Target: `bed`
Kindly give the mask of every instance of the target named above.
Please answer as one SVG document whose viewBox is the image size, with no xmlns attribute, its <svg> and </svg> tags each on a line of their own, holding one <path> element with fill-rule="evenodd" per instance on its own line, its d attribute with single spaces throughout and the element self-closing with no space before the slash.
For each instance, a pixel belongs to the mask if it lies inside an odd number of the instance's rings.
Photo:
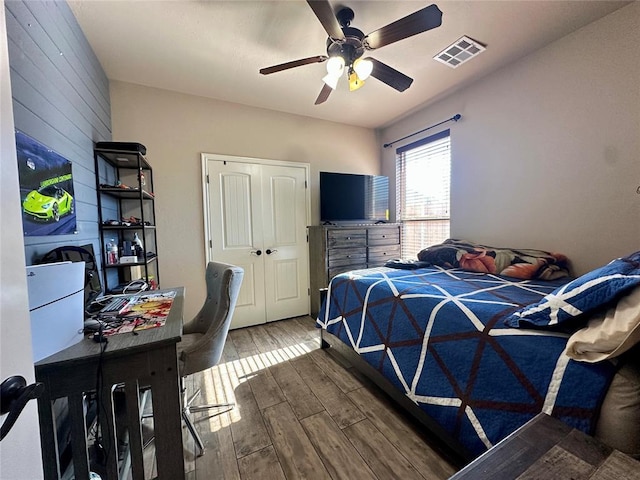
<svg viewBox="0 0 640 480">
<path fill-rule="evenodd" d="M 316 322 L 321 329 L 323 347 L 333 347 L 349 359 L 442 440 L 464 461 L 475 458 L 539 413 L 545 412 L 586 433 L 598 436 L 616 448 L 631 454 L 640 454 L 640 376 L 637 362 L 627 360 L 638 351 L 628 344 L 624 355 L 593 361 L 578 361 L 568 355 L 568 339 L 588 321 L 588 314 L 604 316 L 602 303 L 610 306 L 635 287 L 640 300 L 640 251 L 632 258 L 638 274 L 626 272 L 624 287 L 605 292 L 610 298 L 590 308 L 577 301 L 575 291 L 588 291 L 582 278 L 574 279 L 558 274 L 558 264 L 535 278 L 517 278 L 499 273 L 477 272 L 450 262 L 419 261 L 384 267 L 343 273 L 332 279 Z M 555 312 L 548 305 L 550 299 L 563 298 Z M 598 272 L 586 280 L 590 287 L 602 272 Z M 637 312 L 639 303 L 635 299 L 631 308 Z M 542 312 L 543 324 L 535 317 Z M 618 273 L 607 275 L 618 281 Z M 601 287 L 597 295 L 604 297 Z"/>
</svg>

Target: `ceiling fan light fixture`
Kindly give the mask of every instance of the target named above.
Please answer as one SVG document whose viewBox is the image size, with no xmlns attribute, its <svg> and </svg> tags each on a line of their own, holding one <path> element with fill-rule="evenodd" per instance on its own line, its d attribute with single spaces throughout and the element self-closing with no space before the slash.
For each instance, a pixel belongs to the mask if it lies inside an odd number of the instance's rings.
<svg viewBox="0 0 640 480">
<path fill-rule="evenodd" d="M 342 73 L 338 74 L 329 73 L 322 79 L 325 84 L 334 90 L 337 88 L 337 84 L 340 78 L 341 74 Z"/>
<path fill-rule="evenodd" d="M 353 68 L 359 79 L 363 82 L 371 75 L 373 68 L 373 62 L 367 59 L 359 59 L 361 58 L 355 60 L 353 64 Z"/>
<path fill-rule="evenodd" d="M 328 59 L 326 67 L 328 74 L 338 77 L 342 75 L 345 65 L 345 60 L 340 56 L 332 56 Z"/>
</svg>

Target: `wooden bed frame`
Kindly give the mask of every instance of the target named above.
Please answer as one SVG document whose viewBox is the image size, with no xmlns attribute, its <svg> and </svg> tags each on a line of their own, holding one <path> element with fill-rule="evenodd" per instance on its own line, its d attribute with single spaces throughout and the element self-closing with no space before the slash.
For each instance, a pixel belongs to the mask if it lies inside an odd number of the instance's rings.
<svg viewBox="0 0 640 480">
<path fill-rule="evenodd" d="M 475 458 L 447 432 L 412 401 L 398 389 L 377 370 L 364 360 L 352 349 L 346 345 L 337 337 L 321 328 L 321 349 L 331 348 L 350 363 L 355 369 L 374 383 L 405 411 L 414 418 L 443 444 L 447 458 L 455 465 L 462 467 Z"/>
</svg>

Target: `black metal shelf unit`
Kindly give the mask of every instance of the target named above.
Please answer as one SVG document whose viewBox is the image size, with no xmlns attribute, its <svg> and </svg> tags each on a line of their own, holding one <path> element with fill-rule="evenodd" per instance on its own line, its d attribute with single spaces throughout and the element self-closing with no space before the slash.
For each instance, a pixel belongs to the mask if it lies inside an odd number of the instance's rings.
<svg viewBox="0 0 640 480">
<path fill-rule="evenodd" d="M 103 248 L 102 263 L 103 286 L 106 294 L 123 293 L 123 287 L 137 280 L 144 280 L 150 288 L 159 288 L 159 269 L 157 253 L 155 198 L 153 191 L 153 170 L 145 157 L 146 149 L 140 144 L 108 142 L 95 144 L 94 153 L 99 228 L 101 244 Z M 117 261 L 110 263 L 107 248 L 108 242 L 117 243 L 118 248 Z M 135 250 L 134 233 L 142 242 L 142 249 Z M 125 293 L 135 292 L 141 283 L 135 283 Z"/>
</svg>

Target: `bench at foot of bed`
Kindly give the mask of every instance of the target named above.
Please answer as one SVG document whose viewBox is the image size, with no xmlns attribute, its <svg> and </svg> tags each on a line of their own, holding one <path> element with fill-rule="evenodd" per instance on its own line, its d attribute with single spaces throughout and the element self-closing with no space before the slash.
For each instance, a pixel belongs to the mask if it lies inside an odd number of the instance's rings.
<svg viewBox="0 0 640 480">
<path fill-rule="evenodd" d="M 539 414 L 528 422 L 453 476 L 450 480 L 493 480 L 499 478 L 528 478 L 567 479 L 571 478 L 594 479 L 625 479 L 640 478 L 640 462 L 616 450 L 546 414 Z"/>
</svg>

